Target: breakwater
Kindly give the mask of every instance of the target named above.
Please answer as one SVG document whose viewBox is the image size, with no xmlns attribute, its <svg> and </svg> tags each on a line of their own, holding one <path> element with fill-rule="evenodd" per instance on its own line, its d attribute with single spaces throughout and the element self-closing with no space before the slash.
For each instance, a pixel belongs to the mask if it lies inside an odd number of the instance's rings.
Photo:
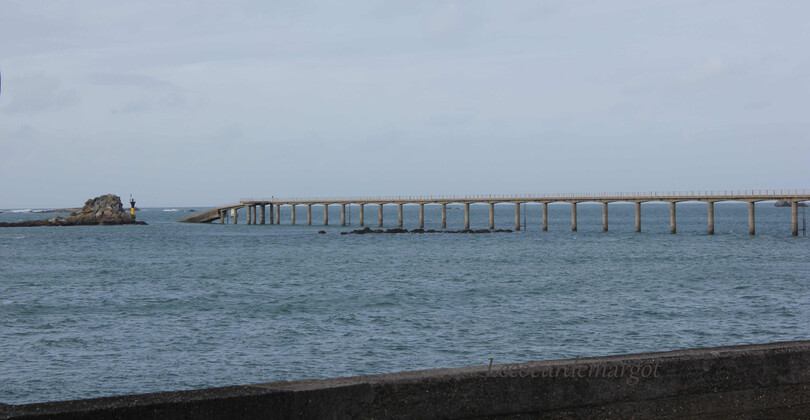
<svg viewBox="0 0 810 420">
<path fill-rule="evenodd" d="M 146 419 L 169 418 L 212 419 L 307 418 L 513 418 L 517 416 L 540 416 L 544 418 L 617 417 L 661 418 L 667 417 L 714 418 L 746 417 L 797 418 L 810 416 L 810 340 L 764 344 L 506 364 L 490 363 L 478 366 L 319 380 L 303 380 L 195 390 L 10 406 L 0 406 L 0 419 Z"/>
</svg>

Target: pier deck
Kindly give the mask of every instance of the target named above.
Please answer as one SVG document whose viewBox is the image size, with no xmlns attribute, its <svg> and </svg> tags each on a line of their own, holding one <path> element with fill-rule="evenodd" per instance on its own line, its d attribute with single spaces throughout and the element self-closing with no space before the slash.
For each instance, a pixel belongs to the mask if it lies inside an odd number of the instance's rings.
<svg viewBox="0 0 810 420">
<path fill-rule="evenodd" d="M 585 202 L 602 203 L 603 231 L 608 231 L 608 203 L 627 202 L 635 203 L 635 215 L 636 231 L 641 232 L 641 204 L 647 202 L 670 202 L 670 233 L 676 233 L 676 203 L 689 201 L 706 202 L 708 211 L 708 234 L 714 234 L 714 203 L 728 201 L 749 202 L 749 234 L 755 235 L 755 203 L 762 201 L 785 201 L 791 204 L 792 235 L 798 236 L 798 204 L 810 200 L 810 189 L 787 189 L 782 190 L 745 190 L 650 192 L 566 193 L 470 195 L 427 195 L 405 196 L 344 197 L 244 198 L 237 203 L 220 206 L 182 220 L 181 222 L 207 223 L 218 220 L 223 224 L 230 213 L 233 223 L 237 223 L 239 208 L 245 208 L 247 215 L 247 224 L 266 224 L 266 209 L 269 205 L 269 224 L 280 224 L 282 205 L 292 208 L 290 224 L 296 224 L 295 206 L 307 206 L 307 224 L 312 225 L 311 207 L 315 205 L 324 207 L 324 225 L 329 225 L 327 206 L 336 205 L 341 207 L 341 226 L 346 226 L 346 205 L 359 205 L 359 225 L 364 226 L 364 211 L 366 205 L 378 205 L 378 224 L 383 225 L 383 205 L 397 205 L 399 209 L 398 226 L 403 227 L 402 206 L 406 204 L 419 204 L 419 227 L 424 228 L 424 205 L 441 205 L 442 227 L 446 228 L 446 205 L 451 204 L 463 204 L 465 214 L 465 230 L 470 228 L 469 205 L 478 203 L 489 204 L 489 228 L 494 229 L 494 205 L 500 203 L 511 203 L 515 205 L 515 229 L 520 231 L 520 205 L 524 203 L 542 203 L 542 231 L 548 231 L 548 203 L 571 203 L 571 219 L 572 231 L 577 231 L 577 204 Z"/>
</svg>

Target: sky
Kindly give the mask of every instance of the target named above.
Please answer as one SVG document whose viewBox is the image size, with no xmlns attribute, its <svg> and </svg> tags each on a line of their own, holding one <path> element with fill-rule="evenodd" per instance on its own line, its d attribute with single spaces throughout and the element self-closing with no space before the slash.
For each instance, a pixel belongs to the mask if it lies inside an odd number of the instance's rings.
<svg viewBox="0 0 810 420">
<path fill-rule="evenodd" d="M 136 197 L 140 206 L 211 206 L 251 197 L 400 195 L 810 188 L 810 20 L 810 2 L 802 1 L 466 1 L 202 1 L 0 0 L 0 208 L 79 206 L 88 198 L 107 193 Z"/>
</svg>

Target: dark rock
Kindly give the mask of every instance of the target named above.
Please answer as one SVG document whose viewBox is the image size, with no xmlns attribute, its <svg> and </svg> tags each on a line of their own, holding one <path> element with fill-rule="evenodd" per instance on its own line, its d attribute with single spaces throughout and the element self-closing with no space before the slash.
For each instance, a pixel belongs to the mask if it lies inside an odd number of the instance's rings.
<svg viewBox="0 0 810 420">
<path fill-rule="evenodd" d="M 318 234 L 326 234 L 326 231 L 322 230 L 318 231 Z"/>
<path fill-rule="evenodd" d="M 378 230 L 374 230 L 371 232 L 376 233 L 383 233 L 385 232 L 381 229 L 376 229 Z"/>
<path fill-rule="evenodd" d="M 776 207 L 791 207 L 791 201 L 787 200 L 779 200 L 774 204 L 775 206 Z M 800 202 L 796 205 L 799 207 L 808 207 L 806 203 Z"/>
<path fill-rule="evenodd" d="M 425 233 L 425 230 L 420 228 L 418 229 L 411 230 L 411 233 Z"/>
<path fill-rule="evenodd" d="M 146 225 L 146 223 L 141 221 L 136 221 L 128 212 L 124 210 L 119 196 L 108 194 L 87 200 L 83 208 L 73 212 L 66 218 L 58 217 L 47 219 L 28 221 L 13 223 L 0 223 L 0 227 L 21 227 L 44 226 L 65 226 L 88 225 L 112 225 L 135 224 Z"/>
<path fill-rule="evenodd" d="M 475 230 L 474 233 L 491 233 L 490 230 L 486 229 L 477 229 L 479 230 Z"/>
</svg>

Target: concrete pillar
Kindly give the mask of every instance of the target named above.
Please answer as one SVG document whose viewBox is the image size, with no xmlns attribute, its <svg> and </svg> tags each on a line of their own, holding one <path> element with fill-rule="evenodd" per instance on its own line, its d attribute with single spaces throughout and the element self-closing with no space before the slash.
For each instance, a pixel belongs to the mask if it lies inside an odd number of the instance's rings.
<svg viewBox="0 0 810 420">
<path fill-rule="evenodd" d="M 420 229 L 424 228 L 424 203 L 419 203 L 419 227 Z"/>
<path fill-rule="evenodd" d="M 489 203 L 489 228 L 490 230 L 494 229 L 494 203 Z"/>
<path fill-rule="evenodd" d="M 383 227 L 383 205 L 384 204 L 380 203 L 378 209 L 378 225 L 379 227 Z"/>
<path fill-rule="evenodd" d="M 266 205 L 263 204 L 259 206 L 260 208 L 260 223 L 261 225 L 265 225 L 266 223 Z"/>
<path fill-rule="evenodd" d="M 797 201 L 793 201 L 792 203 L 791 201 L 791 211 L 792 231 L 792 236 L 798 236 L 798 203 Z"/>
<path fill-rule="evenodd" d="M 749 234 L 751 235 L 755 235 L 755 202 L 749 202 L 748 210 L 749 222 Z"/>
<path fill-rule="evenodd" d="M 577 202 L 571 203 L 571 213 L 572 231 L 575 232 L 577 231 L 577 203 L 575 203 Z"/>
<path fill-rule="evenodd" d="M 221 210 L 219 211 L 220 223 L 223 224 L 225 223 L 225 215 L 227 210 Z"/>
<path fill-rule="evenodd" d="M 252 224 L 255 225 L 257 224 L 257 205 L 253 205 L 251 210 L 252 212 Z"/>
<path fill-rule="evenodd" d="M 238 208 L 233 208 L 235 209 L 232 209 L 233 220 L 233 224 L 238 224 Z"/>
<path fill-rule="evenodd" d="M 269 206 L 269 218 L 270 224 L 275 224 L 275 220 L 274 215 L 275 214 L 274 210 L 274 206 L 275 205 L 271 204 Z"/>
<path fill-rule="evenodd" d="M 277 226 L 278 225 L 280 225 L 281 215 L 281 204 L 277 204 L 276 207 L 276 217 L 275 217 Z"/>
<path fill-rule="evenodd" d="M 345 213 L 346 208 L 346 204 L 344 203 L 345 204 L 341 204 L 341 226 L 345 226 L 346 224 L 346 211 Z"/>
<path fill-rule="evenodd" d="M 543 204 L 542 202 L 542 231 L 548 231 L 548 203 L 544 202 Z"/>
<path fill-rule="evenodd" d="M 442 228 L 446 228 L 446 203 L 442 203 L 441 206 L 441 224 Z"/>
<path fill-rule="evenodd" d="M 398 205 L 398 226 L 401 227 L 403 226 L 403 205 L 404 204 L 400 203 Z"/>
<path fill-rule="evenodd" d="M 670 233 L 675 234 L 677 230 L 676 227 L 676 202 L 671 202 L 670 205 L 670 219 L 671 229 Z"/>
<path fill-rule="evenodd" d="M 464 203 L 465 207 L 465 219 L 464 217 L 465 223 L 465 229 L 469 229 L 470 227 L 470 203 Z"/>
<path fill-rule="evenodd" d="M 312 205 L 311 204 L 307 204 L 307 225 L 311 225 L 312 220 L 311 215 L 311 209 Z"/>
<path fill-rule="evenodd" d="M 520 224 L 520 203 L 515 203 L 515 231 L 519 231 L 521 227 Z"/>
<path fill-rule="evenodd" d="M 608 204 L 609 203 L 606 202 L 602 203 L 602 224 L 603 232 L 608 232 Z"/>
<path fill-rule="evenodd" d="M 360 226 L 364 226 L 364 205 L 363 203 L 359 203 L 359 224 Z"/>
<path fill-rule="evenodd" d="M 709 201 L 711 202 L 708 202 L 708 234 L 710 235 L 714 235 L 715 231 L 714 226 L 714 202 Z"/>
<path fill-rule="evenodd" d="M 247 224 L 250 225 L 252 224 L 252 220 L 251 207 L 250 205 L 245 205 L 245 208 L 247 212 Z"/>
<path fill-rule="evenodd" d="M 641 232 L 641 202 L 636 202 L 635 205 L 635 231 L 637 232 Z"/>
<path fill-rule="evenodd" d="M 291 225 L 295 225 L 296 223 L 296 219 L 295 204 L 292 204 L 291 207 Z"/>
<path fill-rule="evenodd" d="M 324 225 L 328 225 L 328 204 L 323 204 L 324 208 Z"/>
</svg>

